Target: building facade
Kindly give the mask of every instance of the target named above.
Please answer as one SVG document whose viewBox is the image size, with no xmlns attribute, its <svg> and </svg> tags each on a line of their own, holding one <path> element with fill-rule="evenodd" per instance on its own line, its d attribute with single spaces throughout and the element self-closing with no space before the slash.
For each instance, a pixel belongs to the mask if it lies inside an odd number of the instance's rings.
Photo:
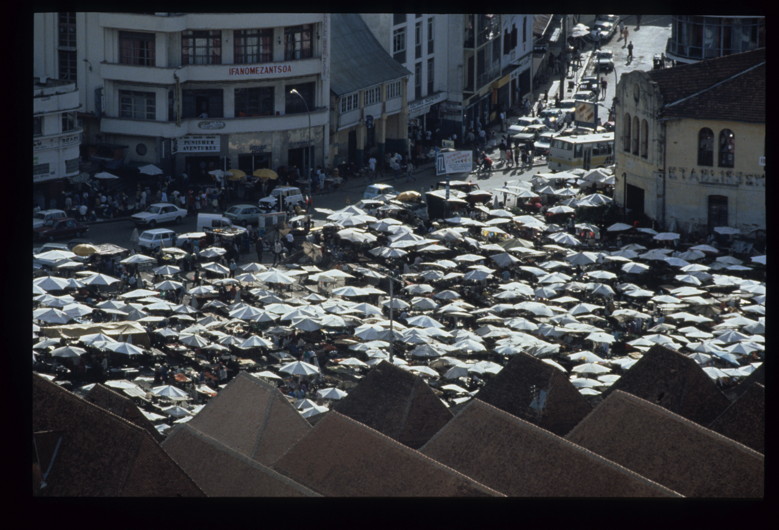
<svg viewBox="0 0 779 530">
<path fill-rule="evenodd" d="M 672 23 L 671 34 L 666 47 L 666 57 L 679 63 L 689 63 L 744 52 L 765 46 L 765 17 L 749 16 L 674 15 Z"/>
<path fill-rule="evenodd" d="M 616 93 L 615 170 L 617 176 L 614 198 L 618 206 L 625 208 L 629 220 L 651 220 L 658 229 L 703 235 L 718 226 L 732 226 L 746 233 L 756 230 L 765 230 L 765 49 L 755 51 L 663 70 L 628 72 L 621 77 Z"/>
<path fill-rule="evenodd" d="M 80 172 L 80 157 L 81 129 L 78 124 L 77 112 L 80 107 L 78 91 L 74 82 L 67 80 L 52 79 L 35 77 L 34 81 L 33 96 L 33 161 L 32 174 L 34 201 L 41 207 L 55 207 L 45 199 L 55 196 L 60 190 L 64 179 L 78 176 Z"/>
<path fill-rule="evenodd" d="M 192 181 L 209 180 L 209 170 L 238 168 L 248 173 L 260 168 L 286 166 L 313 167 L 327 159 L 329 84 L 329 14 L 124 13 L 89 13 L 74 13 L 63 21 L 62 13 L 36 13 L 35 38 L 40 45 L 35 58 L 36 76 L 70 67 L 79 88 L 85 157 L 103 156 L 108 168 L 119 170 L 128 165 L 157 164 L 170 175 L 186 173 Z M 73 36 L 74 50 L 63 50 L 56 37 L 64 32 Z"/>
<path fill-rule="evenodd" d="M 408 152 L 408 84 L 410 72 L 394 59 L 380 43 L 359 14 L 332 14 L 332 33 L 330 81 L 331 98 L 330 131 L 331 147 L 328 165 L 335 166 L 351 162 L 358 167 L 365 165 L 371 155 L 376 156 L 377 160 L 384 160 L 385 153 L 399 153 L 405 156 Z"/>
</svg>

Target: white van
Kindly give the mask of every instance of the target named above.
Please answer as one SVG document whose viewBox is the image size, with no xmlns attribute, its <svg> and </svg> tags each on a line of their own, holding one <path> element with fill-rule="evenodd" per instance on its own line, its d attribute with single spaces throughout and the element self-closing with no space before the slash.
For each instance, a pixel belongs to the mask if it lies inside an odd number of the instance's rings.
<svg viewBox="0 0 779 530">
<path fill-rule="evenodd" d="M 220 228 L 229 228 L 233 227 L 232 221 L 228 218 L 220 214 L 199 213 L 197 216 L 196 227 L 195 231 L 202 232 L 207 229 Z"/>
<path fill-rule="evenodd" d="M 145 249 L 153 250 L 160 247 L 170 247 L 175 245 L 177 237 L 177 235 L 173 230 L 162 228 L 144 230 L 139 237 L 138 246 Z"/>
<path fill-rule="evenodd" d="M 305 200 L 301 190 L 297 187 L 285 186 L 277 186 L 271 190 L 271 192 L 268 196 L 264 197 L 259 200 L 259 206 L 265 210 L 279 210 L 279 200 L 283 201 L 281 206 L 285 208 L 289 205 L 303 204 Z"/>
</svg>

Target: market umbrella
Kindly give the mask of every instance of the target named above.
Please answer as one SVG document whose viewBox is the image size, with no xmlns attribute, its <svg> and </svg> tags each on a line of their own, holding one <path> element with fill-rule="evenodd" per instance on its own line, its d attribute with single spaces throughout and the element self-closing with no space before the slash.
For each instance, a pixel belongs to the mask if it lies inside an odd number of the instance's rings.
<svg viewBox="0 0 779 530">
<path fill-rule="evenodd" d="M 648 272 L 651 268 L 648 266 L 640 263 L 634 262 L 629 262 L 624 264 L 621 268 L 623 272 L 631 274 L 642 274 Z"/>
<path fill-rule="evenodd" d="M 51 351 L 51 356 L 55 357 L 66 358 L 74 358 L 79 357 L 85 353 L 87 353 L 85 349 L 74 346 L 67 345 L 69 346 L 60 347 L 55 349 Z"/>
<path fill-rule="evenodd" d="M 603 332 L 594 332 L 589 334 L 585 338 L 586 340 L 590 340 L 596 343 L 606 343 L 610 344 L 616 341 L 615 337 L 611 334 Z"/>
<path fill-rule="evenodd" d="M 112 352 L 127 355 L 140 355 L 145 353 L 144 350 L 130 343 L 126 342 L 110 342 L 106 343 L 105 347 Z"/>
<path fill-rule="evenodd" d="M 189 346 L 200 348 L 207 346 L 211 342 L 203 337 L 197 334 L 193 334 L 189 335 L 182 335 L 178 338 L 180 342 Z"/>
<path fill-rule="evenodd" d="M 72 317 L 64 312 L 55 308 L 42 308 L 33 311 L 33 318 L 40 321 L 52 324 L 64 324 L 72 320 Z"/>
<path fill-rule="evenodd" d="M 320 369 L 311 364 L 301 361 L 296 361 L 283 365 L 278 371 L 293 375 L 308 376 L 318 374 L 320 373 Z"/>
<path fill-rule="evenodd" d="M 261 168 L 259 169 L 255 169 L 252 174 L 254 176 L 262 179 L 273 180 L 277 180 L 279 176 L 276 172 L 271 169 L 267 168 Z"/>
<path fill-rule="evenodd" d="M 329 387 L 317 390 L 316 394 L 318 398 L 322 399 L 335 400 L 339 400 L 344 398 L 348 393 L 344 391 L 335 387 Z"/>
<path fill-rule="evenodd" d="M 212 272 L 216 274 L 228 275 L 230 273 L 230 269 L 218 263 L 214 262 L 208 262 L 201 265 L 201 269 L 207 271 Z"/>
<path fill-rule="evenodd" d="M 225 172 L 225 174 L 228 178 L 228 180 L 235 181 L 239 180 L 246 177 L 246 173 L 243 170 L 235 168 L 236 169 L 231 169 Z"/>
<path fill-rule="evenodd" d="M 46 291 L 58 291 L 66 289 L 68 285 L 68 279 L 60 277 L 54 276 L 45 276 L 34 279 L 32 284 L 43 289 Z"/>
<path fill-rule="evenodd" d="M 289 285 L 295 283 L 295 279 L 287 274 L 275 269 L 272 269 L 265 272 L 259 273 L 258 272 L 257 277 L 262 281 L 269 284 L 274 284 Z"/>
<path fill-rule="evenodd" d="M 659 241 L 669 241 L 676 240 L 680 238 L 680 234 L 673 232 L 661 232 L 653 236 L 653 239 Z"/>
<path fill-rule="evenodd" d="M 164 276 L 168 276 L 180 273 L 181 271 L 180 267 L 173 265 L 164 265 L 151 270 L 157 275 Z"/>
<path fill-rule="evenodd" d="M 155 263 L 157 262 L 156 258 L 151 257 L 143 254 L 138 253 L 130 256 L 119 261 L 122 264 L 138 264 Z"/>
<path fill-rule="evenodd" d="M 586 362 L 588 363 L 581 364 L 574 367 L 571 371 L 575 373 L 582 374 L 602 374 L 607 373 L 611 371 L 611 369 L 605 366 L 591 362 Z"/>
</svg>

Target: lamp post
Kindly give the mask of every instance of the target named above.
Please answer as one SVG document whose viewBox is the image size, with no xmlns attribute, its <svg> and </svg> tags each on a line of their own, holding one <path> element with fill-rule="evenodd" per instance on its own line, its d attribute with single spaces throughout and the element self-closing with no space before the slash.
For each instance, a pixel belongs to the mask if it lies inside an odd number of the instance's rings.
<svg viewBox="0 0 779 530">
<path fill-rule="evenodd" d="M 305 176 L 304 176 L 307 188 L 310 184 L 311 160 L 310 162 L 311 154 L 311 150 L 313 146 L 311 138 L 311 116 L 309 108 L 305 99 L 295 88 L 290 90 L 290 94 L 294 94 L 298 96 L 303 102 L 305 106 L 307 114 L 308 120 L 308 143 L 307 154 L 305 158 L 306 166 L 304 169 L 305 171 Z M 309 191 L 310 194 L 310 188 Z"/>
</svg>

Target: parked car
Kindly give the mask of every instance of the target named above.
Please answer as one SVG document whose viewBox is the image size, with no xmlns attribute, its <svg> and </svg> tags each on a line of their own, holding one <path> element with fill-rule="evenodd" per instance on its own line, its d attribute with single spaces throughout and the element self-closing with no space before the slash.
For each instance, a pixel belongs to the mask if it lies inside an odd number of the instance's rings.
<svg viewBox="0 0 779 530">
<path fill-rule="evenodd" d="M 50 209 L 48 210 L 42 210 L 38 212 L 33 214 L 33 223 L 32 227 L 35 229 L 40 227 L 51 222 L 56 219 L 63 219 L 69 217 L 65 211 L 57 209 Z"/>
<path fill-rule="evenodd" d="M 536 140 L 534 144 L 534 150 L 535 154 L 544 156 L 548 155 L 551 145 L 552 139 L 556 133 L 549 131 L 540 134 Z"/>
<path fill-rule="evenodd" d="M 397 195 L 397 192 L 393 186 L 388 184 L 376 183 L 367 186 L 363 194 L 363 199 L 372 199 L 378 196 L 388 194 L 392 194 Z"/>
<path fill-rule="evenodd" d="M 574 100 L 585 101 L 596 101 L 597 97 L 594 91 L 588 90 L 580 90 L 573 94 Z"/>
<path fill-rule="evenodd" d="M 614 70 L 613 56 L 613 52 L 609 50 L 600 50 L 596 53 L 594 58 L 595 62 L 594 66 L 595 72 L 610 72 Z"/>
<path fill-rule="evenodd" d="M 173 222 L 178 223 L 187 216 L 187 211 L 170 203 L 153 203 L 145 210 L 132 215 L 131 218 L 137 226 L 146 226 L 153 227 L 158 224 L 169 223 Z"/>
<path fill-rule="evenodd" d="M 162 228 L 144 230 L 139 236 L 138 246 L 145 249 L 153 250 L 160 247 L 166 247 L 175 246 L 177 235 L 173 230 Z"/>
<path fill-rule="evenodd" d="M 615 25 L 619 23 L 620 18 L 619 15 L 609 14 L 603 14 L 599 15 L 596 15 L 595 23 L 604 22 L 609 22 Z"/>
<path fill-rule="evenodd" d="M 271 190 L 269 195 L 260 199 L 258 205 L 264 210 L 279 210 L 278 200 L 282 200 L 282 205 L 285 209 L 289 205 L 303 204 L 305 199 L 300 188 L 287 186 L 277 186 Z"/>
<path fill-rule="evenodd" d="M 258 214 L 262 212 L 258 206 L 249 204 L 239 204 L 230 207 L 225 211 L 224 216 L 232 221 L 233 224 L 245 226 L 257 224 Z"/>
<path fill-rule="evenodd" d="M 543 120 L 548 119 L 551 126 L 555 127 L 558 120 L 562 119 L 566 113 L 562 108 L 551 107 L 542 110 L 538 116 Z"/>
<path fill-rule="evenodd" d="M 537 117 L 524 116 L 516 119 L 514 123 L 509 127 L 509 132 L 516 131 L 514 132 L 519 132 L 519 129 L 532 125 L 539 124 L 543 124 L 543 120 Z"/>
<path fill-rule="evenodd" d="M 50 224 L 41 226 L 35 229 L 34 233 L 39 240 L 51 241 L 67 237 L 80 237 L 88 231 L 88 226 L 79 222 L 75 219 L 67 217 L 53 220 Z"/>
<path fill-rule="evenodd" d="M 595 36 L 596 33 L 600 34 L 600 43 L 608 43 L 612 39 L 614 34 L 616 30 L 616 24 L 606 21 L 597 21 L 593 26 L 591 35 L 594 40 L 597 40 Z"/>
</svg>

